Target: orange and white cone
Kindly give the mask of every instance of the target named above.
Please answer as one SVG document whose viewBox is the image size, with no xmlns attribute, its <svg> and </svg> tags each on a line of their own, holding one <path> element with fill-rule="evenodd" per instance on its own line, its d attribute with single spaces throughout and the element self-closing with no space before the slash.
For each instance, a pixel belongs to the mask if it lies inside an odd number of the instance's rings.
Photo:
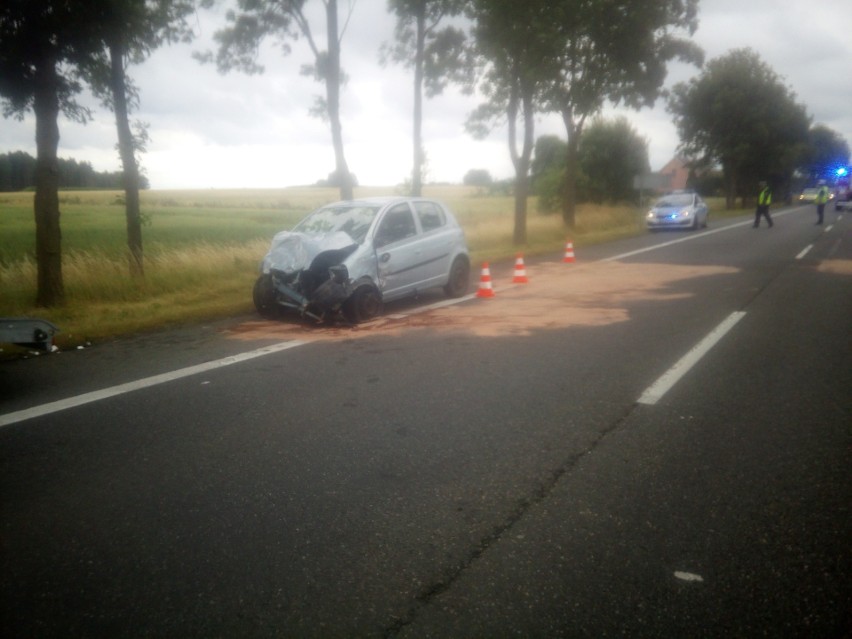
<svg viewBox="0 0 852 639">
<path fill-rule="evenodd" d="M 490 298 L 495 296 L 492 286 L 491 276 L 489 266 L 486 261 L 483 265 L 479 288 L 476 294 L 476 297 L 486 298 Z"/>
<path fill-rule="evenodd" d="M 522 254 L 518 254 L 516 258 L 513 278 L 512 283 L 528 283 L 528 279 L 526 275 L 525 267 Z"/>
<path fill-rule="evenodd" d="M 573 243 L 569 240 L 566 245 L 565 253 L 563 261 L 565 263 L 571 263 L 575 262 L 575 257 L 573 247 Z"/>
</svg>

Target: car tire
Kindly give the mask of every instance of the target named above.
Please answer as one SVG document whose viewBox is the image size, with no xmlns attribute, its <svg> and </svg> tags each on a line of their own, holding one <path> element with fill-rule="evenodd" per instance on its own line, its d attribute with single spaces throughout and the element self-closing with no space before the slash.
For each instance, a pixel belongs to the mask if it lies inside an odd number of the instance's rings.
<svg viewBox="0 0 852 639">
<path fill-rule="evenodd" d="M 258 277 L 253 288 L 253 301 L 256 309 L 261 316 L 268 318 L 274 318 L 277 314 L 278 308 L 275 299 L 275 293 L 272 282 L 272 278 L 270 274 L 265 274 Z"/>
<path fill-rule="evenodd" d="M 381 294 L 373 285 L 364 285 L 357 288 L 343 306 L 343 311 L 346 318 L 353 323 L 360 323 L 373 319 L 381 314 L 383 305 Z"/>
<path fill-rule="evenodd" d="M 457 257 L 452 264 L 449 274 L 447 283 L 444 287 L 445 294 L 451 298 L 462 297 L 468 290 L 470 282 L 470 265 L 468 260 L 463 257 Z"/>
</svg>

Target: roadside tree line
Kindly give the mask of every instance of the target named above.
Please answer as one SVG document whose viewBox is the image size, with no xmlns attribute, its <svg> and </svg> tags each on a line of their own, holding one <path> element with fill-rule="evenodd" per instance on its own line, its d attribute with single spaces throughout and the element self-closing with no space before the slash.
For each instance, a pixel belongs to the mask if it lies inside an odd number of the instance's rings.
<svg viewBox="0 0 852 639">
<path fill-rule="evenodd" d="M 58 158 L 58 185 L 60 189 L 108 189 L 113 190 L 124 189 L 123 171 L 96 171 L 91 163 L 72 159 Z M 0 155 L 0 192 L 14 192 L 35 188 L 37 160 L 26 152 L 17 151 Z M 140 179 L 140 188 L 149 188 L 147 179 L 143 175 Z"/>
<path fill-rule="evenodd" d="M 388 9 L 398 18 L 393 40 L 383 48 L 383 61 L 408 65 L 413 71 L 414 111 L 412 193 L 419 194 L 425 157 L 420 132 L 424 96 L 438 95 L 449 81 L 480 92 L 487 99 L 471 116 L 467 128 L 476 135 L 503 124 L 509 132 L 509 149 L 515 169 L 515 243 L 526 242 L 526 209 L 536 113 L 557 112 L 565 122 L 568 142 L 563 218 L 570 227 L 574 221 L 576 150 L 585 121 L 609 101 L 640 107 L 654 102 L 664 81 L 666 62 L 676 59 L 699 62 L 702 52 L 685 37 L 696 29 L 697 0 L 602 0 L 592 3 L 566 0 L 388 0 Z M 139 98 L 127 71 L 162 44 L 194 37 L 187 18 L 197 9 L 195 0 L 89 0 L 85 10 L 62 0 L 8 0 L 0 6 L 0 88 L 5 116 L 35 113 L 37 157 L 35 202 L 38 305 L 51 306 L 64 302 L 59 221 L 57 151 L 59 113 L 83 122 L 92 115 L 74 99 L 86 85 L 115 112 L 118 145 L 125 181 L 130 274 L 143 277 L 138 158 L 148 136 L 143 126 L 133 130 L 128 117 Z M 323 0 L 320 20 L 310 10 L 319 3 L 306 0 L 198 0 L 200 7 L 227 6 L 226 26 L 215 33 L 216 50 L 197 53 L 198 60 L 215 64 L 221 72 L 260 73 L 264 69 L 258 57 L 262 42 L 270 38 L 286 56 L 297 38 L 307 43 L 313 61 L 300 69 L 325 87 L 310 110 L 329 123 L 335 159 L 335 177 L 343 200 L 353 197 L 353 182 L 345 154 L 340 110 L 341 92 L 347 78 L 341 64 L 344 36 L 356 4 L 348 0 L 340 13 L 337 0 Z"/>
<path fill-rule="evenodd" d="M 767 180 L 776 192 L 790 194 L 796 182 L 812 183 L 820 179 L 830 179 L 835 169 L 848 164 L 850 157 L 849 145 L 839 134 L 822 125 L 812 125 L 806 106 L 798 102 L 795 94 L 752 49 L 733 50 L 707 63 L 700 75 L 675 86 L 668 100 L 668 110 L 673 116 L 681 141 L 679 149 L 689 160 L 689 164 L 696 173 L 705 173 L 720 167 L 727 206 L 732 209 L 736 198 L 747 199 L 756 195 L 759 180 Z"/>
<path fill-rule="evenodd" d="M 192 37 L 186 18 L 195 10 L 194 0 L 90 0 L 84 4 L 59 0 L 5 0 L 0 6 L 0 88 L 4 116 L 22 118 L 25 112 L 33 111 L 36 122 L 35 138 L 37 151 L 34 208 L 36 231 L 37 305 L 48 307 L 63 304 L 65 295 L 62 268 L 60 217 L 58 190 L 60 176 L 58 156 L 60 112 L 73 121 L 88 122 L 92 113 L 76 100 L 85 85 L 114 112 L 126 205 L 129 269 L 132 278 L 143 277 L 142 224 L 139 202 L 140 175 L 137 154 L 144 150 L 147 135 L 144 124 L 131 125 L 129 115 L 138 102 L 138 92 L 127 74 L 128 65 L 143 62 L 151 51 L 164 43 Z"/>
<path fill-rule="evenodd" d="M 607 103 L 640 109 L 660 99 L 668 62 L 675 60 L 701 65 L 704 53 L 690 38 L 697 27 L 698 0 L 400 0 L 387 0 L 387 9 L 397 18 L 393 38 L 381 47 L 381 64 L 401 64 L 412 70 L 413 112 L 411 194 L 420 195 L 426 159 L 422 137 L 423 99 L 439 95 L 450 82 L 484 98 L 466 121 L 466 129 L 477 138 L 498 127 L 505 129 L 514 170 L 515 244 L 525 244 L 527 208 L 534 162 L 536 116 L 557 113 L 565 125 L 562 168 L 549 176 L 565 225 L 573 228 L 578 188 L 600 198 L 599 178 L 612 167 L 607 154 L 627 152 L 631 172 L 643 163 L 634 156 L 636 138 L 621 120 L 613 125 L 628 134 L 623 146 L 609 145 L 612 135 L 599 123 L 603 135 L 587 155 L 592 168 L 580 164 L 583 134 Z M 131 126 L 130 115 L 140 98 L 127 71 L 163 44 L 194 39 L 189 19 L 199 8 L 226 8 L 225 25 L 214 34 L 215 49 L 193 54 L 202 63 L 215 64 L 219 72 L 263 73 L 262 44 L 270 40 L 281 55 L 289 56 L 296 41 L 306 42 L 312 60 L 299 71 L 324 87 L 309 111 L 328 122 L 336 165 L 329 182 L 338 185 L 341 199 L 352 199 L 355 181 L 346 158 L 340 106 L 346 81 L 344 37 L 357 3 L 351 0 L 88 0 L 85 12 L 65 0 L 6 0 L 0 7 L 0 92 L 6 117 L 35 113 L 37 146 L 35 211 L 39 306 L 63 303 L 58 193 L 58 115 L 85 122 L 92 115 L 74 99 L 86 85 L 113 110 L 125 189 L 130 274 L 136 279 L 144 276 L 139 198 L 140 176 L 138 156 L 144 149 L 148 134 L 144 125 Z M 670 102 L 686 150 L 697 162 L 720 163 L 731 185 L 741 185 L 766 170 L 784 171 L 793 164 L 790 148 L 807 128 L 804 111 L 766 70 L 752 64 L 767 82 L 766 100 L 783 100 L 783 135 L 774 129 L 755 143 L 747 157 L 736 156 L 710 134 L 715 123 L 704 124 L 693 95 L 704 85 L 698 81 L 676 88 Z"/>
</svg>

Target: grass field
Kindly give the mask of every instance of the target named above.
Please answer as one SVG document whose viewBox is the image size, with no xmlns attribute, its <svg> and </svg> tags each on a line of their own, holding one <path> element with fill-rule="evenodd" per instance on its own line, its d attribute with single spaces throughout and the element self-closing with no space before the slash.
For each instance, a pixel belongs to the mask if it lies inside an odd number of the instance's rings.
<svg viewBox="0 0 852 639">
<path fill-rule="evenodd" d="M 37 316 L 51 321 L 63 329 L 56 342 L 64 347 L 114 336 L 252 311 L 251 288 L 272 235 L 291 226 L 316 207 L 338 199 L 338 190 L 306 187 L 268 190 L 147 191 L 141 194 L 142 205 L 145 281 L 131 281 L 127 264 L 125 213 L 122 192 L 61 192 L 60 199 L 64 280 L 67 302 L 62 308 L 36 308 L 35 230 L 32 193 L 0 193 L 0 316 Z M 487 194 L 468 186 L 425 187 L 424 195 L 446 201 L 464 227 L 474 264 L 512 257 L 519 249 L 512 244 L 514 202 L 509 196 Z M 642 232 L 641 211 L 631 206 L 611 207 L 580 205 L 577 214 L 577 226 L 571 238 L 576 247 Z M 527 246 L 521 247 L 525 255 L 562 251 L 567 236 L 558 214 L 540 214 L 534 197 L 529 202 Z M 394 194 L 394 188 L 356 188 L 356 197 Z"/>
</svg>

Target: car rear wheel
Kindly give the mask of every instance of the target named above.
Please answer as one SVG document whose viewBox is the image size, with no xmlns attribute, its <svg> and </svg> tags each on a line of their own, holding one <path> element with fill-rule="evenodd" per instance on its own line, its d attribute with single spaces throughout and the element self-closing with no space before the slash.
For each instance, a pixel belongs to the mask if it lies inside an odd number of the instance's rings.
<svg viewBox="0 0 852 639">
<path fill-rule="evenodd" d="M 457 257 L 454 261 L 451 267 L 447 283 L 444 288 L 445 294 L 449 297 L 454 298 L 463 296 L 466 293 L 469 286 L 470 274 L 470 266 L 468 260 L 462 257 Z"/>
<path fill-rule="evenodd" d="M 364 322 L 373 319 L 381 314 L 382 310 L 382 298 L 380 292 L 373 286 L 366 285 L 358 288 L 344 304 L 343 309 L 344 314 L 348 320 L 354 323 Z"/>
</svg>

